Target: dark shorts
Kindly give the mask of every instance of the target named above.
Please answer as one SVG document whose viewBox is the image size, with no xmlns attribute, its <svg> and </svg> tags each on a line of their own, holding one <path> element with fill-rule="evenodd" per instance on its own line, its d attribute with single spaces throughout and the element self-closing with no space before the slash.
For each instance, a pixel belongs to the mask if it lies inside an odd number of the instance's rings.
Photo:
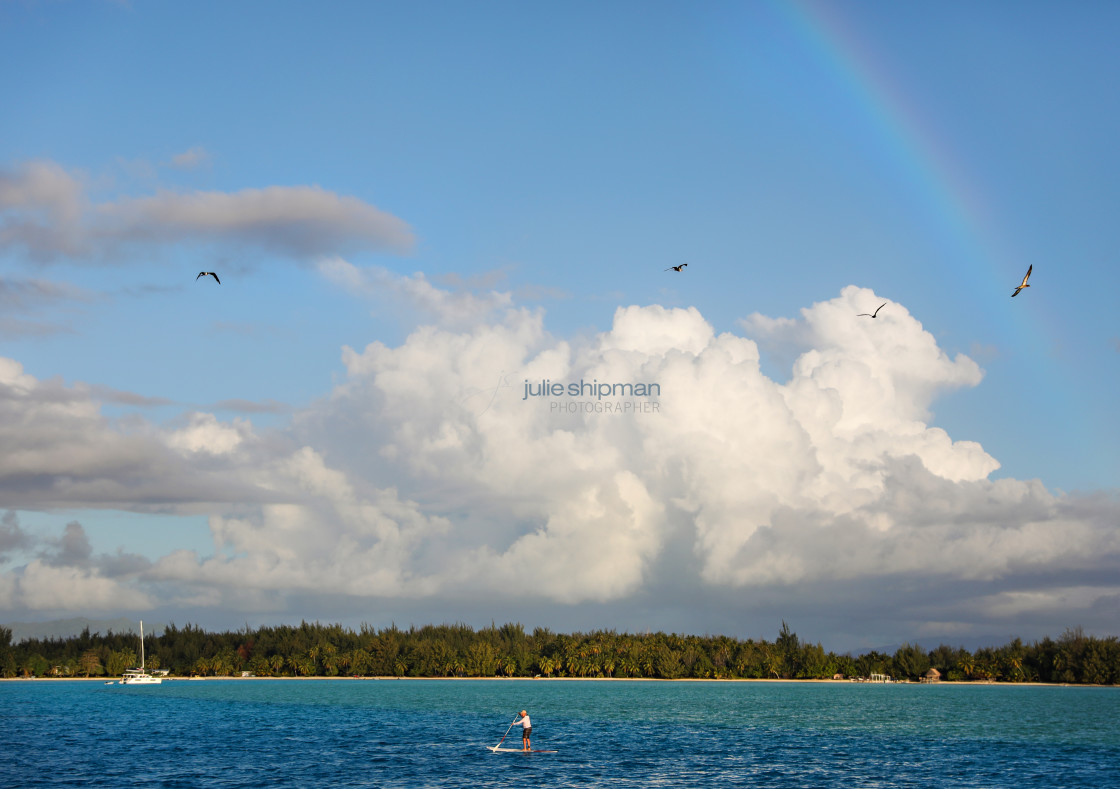
<svg viewBox="0 0 1120 789">
<path fill-rule="evenodd" d="M 523 738 L 527 738 L 531 736 L 532 728 L 530 727 L 528 728 L 524 728 L 523 731 Z"/>
</svg>

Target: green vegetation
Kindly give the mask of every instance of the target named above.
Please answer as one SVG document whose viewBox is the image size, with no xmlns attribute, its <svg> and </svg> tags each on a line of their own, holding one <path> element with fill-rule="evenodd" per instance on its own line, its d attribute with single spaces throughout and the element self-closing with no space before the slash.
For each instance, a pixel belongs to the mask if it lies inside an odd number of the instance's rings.
<svg viewBox="0 0 1120 789">
<path fill-rule="evenodd" d="M 1039 681 L 1065 683 L 1120 684 L 1120 640 L 1085 636 L 1080 628 L 1068 630 L 1059 638 L 1025 645 L 1018 639 L 1002 647 L 970 651 L 943 645 L 929 652 L 915 644 L 905 644 L 892 655 L 872 651 L 855 657 L 826 652 L 821 645 L 801 641 L 784 621 L 775 641 L 669 634 L 622 635 L 613 631 L 561 634 L 539 627 L 529 634 L 517 623 L 477 630 L 463 624 L 375 630 L 365 625 L 357 632 L 337 625 L 304 624 L 211 634 L 188 624 L 145 639 L 147 669 L 168 669 L 172 675 L 235 676 L 246 670 L 259 677 L 312 676 L 510 677 L 543 676 L 681 679 L 785 678 L 809 679 L 887 674 L 899 679 L 917 680 L 933 667 L 947 680 Z M 69 639 L 35 639 L 12 645 L 10 630 L 0 627 L 0 676 L 117 676 L 137 660 L 135 634 L 83 634 Z"/>
</svg>

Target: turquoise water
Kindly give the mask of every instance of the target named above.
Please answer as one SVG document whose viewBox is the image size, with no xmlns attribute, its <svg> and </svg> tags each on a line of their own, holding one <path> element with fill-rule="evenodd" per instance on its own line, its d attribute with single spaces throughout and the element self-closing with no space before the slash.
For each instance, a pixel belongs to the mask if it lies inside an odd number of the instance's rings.
<svg viewBox="0 0 1120 789">
<path fill-rule="evenodd" d="M 1120 787 L 1120 688 L 673 682 L 326 680 L 174 681 L 151 687 L 107 686 L 99 682 L 36 681 L 0 683 L 0 785 L 14 787 L 530 787 L 668 786 L 677 787 Z M 521 708 L 529 709 L 534 725 L 533 747 L 558 750 L 557 754 L 490 753 Z M 503 745 L 521 745 L 516 728 Z"/>
</svg>

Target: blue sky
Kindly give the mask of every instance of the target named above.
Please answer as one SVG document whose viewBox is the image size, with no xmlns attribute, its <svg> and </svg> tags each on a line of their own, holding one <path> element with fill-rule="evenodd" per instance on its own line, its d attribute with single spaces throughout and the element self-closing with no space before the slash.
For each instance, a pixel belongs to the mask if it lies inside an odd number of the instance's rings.
<svg viewBox="0 0 1120 789">
<path fill-rule="evenodd" d="M 1072 624 L 1115 634 L 1117 585 L 1117 318 L 1117 67 L 1110 34 L 1119 20 L 1111 5 L 879 3 L 331 3 L 5 2 L 0 9 L 0 357 L 6 358 L 9 462 L 0 468 L 0 620 L 129 613 L 221 626 L 303 617 L 354 622 L 510 619 L 582 629 L 656 627 L 770 636 L 782 618 L 802 614 L 800 633 L 838 647 L 914 639 L 1056 634 Z M 621 415 L 569 423 L 519 400 L 525 378 L 621 370 L 611 348 L 642 357 L 623 368 L 675 379 L 675 349 L 693 360 L 696 390 L 664 384 L 662 423 Z M 940 614 L 911 605 L 892 622 L 834 624 L 871 599 L 898 592 L 899 552 L 920 543 L 917 524 L 933 523 L 945 549 L 907 590 L 915 600 L 953 598 Z M 877 544 L 880 560 L 825 570 L 801 552 L 815 529 Z M 603 543 L 604 564 L 571 588 L 558 580 L 596 546 L 589 526 L 634 539 Z M 366 548 L 360 567 L 295 549 L 310 535 Z M 453 411 L 501 381 L 487 413 Z M 722 379 L 699 374 L 724 355 L 737 361 Z M 938 520 L 921 507 L 933 494 L 954 503 Z M 510 596 L 520 565 L 541 587 Z M 869 498 L 839 502 L 837 491 L 866 486 Z M 469 562 L 487 570 L 493 587 L 460 571 Z M 315 582 L 320 571 L 353 579 L 339 586 Z M 1008 298 L 1030 265 L 1031 288 Z M 550 458 L 532 480 L 515 473 Z M 602 507 L 557 514 L 583 499 Z M 401 574 L 377 584 L 382 562 Z M 767 462 L 786 474 L 765 482 Z M 856 318 L 887 302 L 878 319 Z"/>
</svg>

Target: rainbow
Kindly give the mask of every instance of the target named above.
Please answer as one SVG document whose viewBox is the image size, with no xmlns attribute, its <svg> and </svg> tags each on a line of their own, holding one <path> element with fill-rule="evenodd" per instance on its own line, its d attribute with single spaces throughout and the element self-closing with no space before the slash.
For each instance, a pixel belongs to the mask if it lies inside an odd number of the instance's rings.
<svg viewBox="0 0 1120 789">
<path fill-rule="evenodd" d="M 1000 229 L 985 191 L 911 92 L 907 90 L 892 76 L 897 72 L 845 16 L 845 7 L 838 3 L 774 2 L 774 8 L 804 46 L 852 99 L 852 106 L 886 163 L 914 188 L 909 197 L 920 204 L 935 236 L 944 246 L 945 270 L 978 293 L 979 300 L 988 304 L 988 295 L 1008 297 L 1030 262 Z M 1008 304 L 1009 331 L 1038 333 L 1027 310 L 1011 310 Z"/>
<path fill-rule="evenodd" d="M 1042 292 L 1031 293 L 1035 301 L 1026 305 L 1011 302 L 1010 294 L 1032 261 L 1036 265 L 1032 284 L 1045 285 L 1048 267 L 1030 259 L 999 224 L 996 213 L 981 184 L 920 104 L 920 96 L 899 84 L 893 75 L 899 73 L 852 24 L 847 9 L 860 5 L 775 0 L 772 7 L 818 65 L 838 81 L 839 87 L 851 97 L 851 110 L 889 166 L 913 187 L 909 198 L 917 201 L 934 237 L 944 246 L 944 274 L 960 283 L 962 303 L 956 309 L 982 309 L 991 314 L 991 337 L 976 337 L 973 341 L 1017 355 L 1019 363 L 1035 368 L 1035 380 L 1046 380 L 1063 391 L 1061 398 L 1071 404 L 1081 402 L 1069 382 L 1075 380 L 1069 359 L 1055 354 L 1055 339 L 1063 335 L 1056 310 L 1046 309 Z M 1086 436 L 1092 430 L 1085 408 L 1072 406 L 1065 415 L 1071 429 Z M 1000 385 L 1013 391 L 1015 384 L 1004 380 Z"/>
</svg>

